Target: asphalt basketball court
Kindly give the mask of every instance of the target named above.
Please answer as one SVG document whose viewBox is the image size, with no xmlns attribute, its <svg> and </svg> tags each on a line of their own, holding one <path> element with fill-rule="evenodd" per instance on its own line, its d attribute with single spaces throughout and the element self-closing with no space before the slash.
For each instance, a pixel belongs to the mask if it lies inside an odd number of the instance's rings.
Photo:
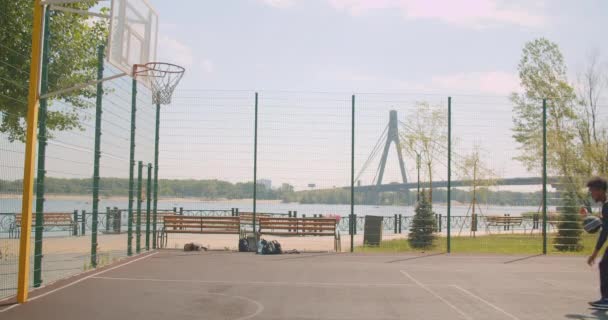
<svg viewBox="0 0 608 320">
<path fill-rule="evenodd" d="M 274 255 L 226 252 L 186 252 L 166 250 L 135 257 L 112 266 L 63 281 L 32 292 L 30 301 L 22 306 L 5 300 L 0 308 L 0 319 L 36 319 L 172 319 L 389 319 L 608 319 L 606 312 L 589 309 L 586 302 L 599 297 L 597 269 L 588 267 L 584 257 L 448 255 L 379 255 L 315 253 Z"/>
</svg>

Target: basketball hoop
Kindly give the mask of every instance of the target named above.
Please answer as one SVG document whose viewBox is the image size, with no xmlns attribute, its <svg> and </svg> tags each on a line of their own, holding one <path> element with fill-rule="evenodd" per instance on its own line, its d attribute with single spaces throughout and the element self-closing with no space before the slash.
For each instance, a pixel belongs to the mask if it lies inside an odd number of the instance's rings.
<svg viewBox="0 0 608 320">
<path fill-rule="evenodd" d="M 171 63 L 155 62 L 151 62 L 141 65 L 135 65 L 133 76 L 136 77 L 145 77 L 148 84 L 152 92 L 152 99 L 154 104 L 166 105 L 170 104 L 174 90 L 182 78 L 186 68 Z"/>
</svg>

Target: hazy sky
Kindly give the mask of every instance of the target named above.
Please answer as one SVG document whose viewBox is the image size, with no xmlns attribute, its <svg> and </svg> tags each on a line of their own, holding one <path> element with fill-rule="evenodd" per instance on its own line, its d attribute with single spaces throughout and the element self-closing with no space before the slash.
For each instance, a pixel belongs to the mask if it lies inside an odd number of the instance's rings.
<svg viewBox="0 0 608 320">
<path fill-rule="evenodd" d="M 573 77 L 589 52 L 596 48 L 608 56 L 608 44 L 605 40 L 605 32 L 608 28 L 608 1 L 542 1 L 459 0 L 455 1 L 421 0 L 286 0 L 180 1 L 152 0 L 160 15 L 159 58 L 177 62 L 186 66 L 189 72 L 181 88 L 276 90 L 304 90 L 360 92 L 414 91 L 418 92 L 506 94 L 518 87 L 516 69 L 524 42 L 544 36 L 560 45 Z"/>
<path fill-rule="evenodd" d="M 357 93 L 356 172 L 360 169 L 388 121 L 388 109 L 398 109 L 400 120 L 405 121 L 417 101 L 426 101 L 446 107 L 448 94 L 453 96 L 455 152 L 465 156 L 475 144 L 482 148 L 485 165 L 504 177 L 532 175 L 512 158 L 518 153 L 511 137 L 512 111 L 506 95 L 518 89 L 517 66 L 524 43 L 539 37 L 545 37 L 559 44 L 568 65 L 570 80 L 574 82 L 589 52 L 596 50 L 608 57 L 608 45 L 602 31 L 608 29 L 608 3 L 603 1 L 508 1 L 486 0 L 443 1 L 415 0 L 312 0 L 168 1 L 152 0 L 160 15 L 159 60 L 172 61 L 186 66 L 188 70 L 173 106 L 166 109 L 163 131 L 180 132 L 165 151 L 181 156 L 165 160 L 164 174 L 182 177 L 215 177 L 241 181 L 251 174 L 253 115 L 253 91 L 260 91 L 260 121 L 259 176 L 304 187 L 308 182 L 326 186 L 347 184 L 349 180 L 350 140 L 350 93 Z M 396 154 L 391 150 L 385 181 L 399 181 Z M 406 163 L 410 181 L 415 175 L 414 157 L 408 157 Z M 363 183 L 370 183 L 378 165 L 376 161 L 363 177 Z M 437 166 L 436 179 L 445 178 L 445 158 Z M 247 90 L 242 92 L 195 91 L 200 90 Z M 363 93 L 398 93 L 371 96 Z M 183 128 L 193 121 L 196 128 Z M 184 167 L 197 168 L 185 173 Z M 314 124 L 317 130 L 306 130 Z"/>
<path fill-rule="evenodd" d="M 604 1 L 392 0 L 236 0 L 228 1 L 150 0 L 160 15 L 158 60 L 184 65 L 187 71 L 171 106 L 162 107 L 160 174 L 162 178 L 224 179 L 234 182 L 253 180 L 254 92 L 259 91 L 258 178 L 270 178 L 275 186 L 284 181 L 303 189 L 311 182 L 323 187 L 342 186 L 350 184 L 351 94 L 356 94 L 355 169 L 358 173 L 388 122 L 389 110 L 398 110 L 400 121 L 408 123 L 417 102 L 426 101 L 445 110 L 448 95 L 453 97 L 453 127 L 455 160 L 468 154 L 474 145 L 481 147 L 483 164 L 502 177 L 540 176 L 540 172 L 528 172 L 513 158 L 519 153 L 511 136 L 512 106 L 506 96 L 518 88 L 517 66 L 524 43 L 541 36 L 558 43 L 567 63 L 570 82 L 574 82 L 590 52 L 596 49 L 608 63 L 608 44 L 606 40 L 608 2 Z M 123 79 L 107 84 L 108 90 L 104 100 L 102 176 L 127 176 L 128 170 L 130 80 Z M 89 113 L 83 132 L 58 133 L 50 144 L 47 169 L 50 176 L 87 177 L 92 176 L 93 118 Z M 136 160 L 152 163 L 154 110 L 148 106 L 138 112 Z M 395 151 L 391 148 L 385 182 L 400 181 Z M 436 159 L 435 179 L 442 180 L 446 175 L 445 153 Z M 378 157 L 361 176 L 362 184 L 371 184 L 378 165 Z M 410 154 L 405 159 L 408 179 L 415 180 L 415 158 Z M 19 162 L 17 157 L 2 153 L 3 162 Z M 150 100 L 148 96 L 140 95 L 140 107 Z M 600 108 L 601 114 L 608 105 L 606 100 Z M 443 149 L 446 141 L 437 141 Z"/>
</svg>

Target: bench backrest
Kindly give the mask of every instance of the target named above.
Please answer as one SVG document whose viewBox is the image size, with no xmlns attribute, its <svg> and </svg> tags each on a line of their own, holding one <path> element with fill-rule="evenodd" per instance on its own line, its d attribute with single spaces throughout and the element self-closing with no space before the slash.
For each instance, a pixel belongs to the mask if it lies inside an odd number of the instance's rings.
<svg viewBox="0 0 608 320">
<path fill-rule="evenodd" d="M 242 224 L 252 224 L 253 220 L 253 212 L 240 212 L 238 216 Z M 256 223 L 259 223 L 261 217 L 262 218 L 266 218 L 271 217 L 271 214 L 266 213 L 262 213 L 256 212 Z"/>
<path fill-rule="evenodd" d="M 43 225 L 69 226 L 74 224 L 73 217 L 73 213 L 43 213 Z M 15 224 L 20 225 L 22 218 L 22 214 L 15 214 Z M 35 212 L 32 215 L 32 221 L 35 221 Z"/>
<path fill-rule="evenodd" d="M 486 216 L 485 218 L 488 223 L 502 224 L 520 224 L 523 222 L 523 218 L 521 217 L 497 216 Z"/>
<path fill-rule="evenodd" d="M 260 218 L 259 229 L 260 233 L 264 234 L 285 235 L 336 235 L 336 230 L 337 222 L 335 218 L 268 218 L 264 217 Z"/>
<path fill-rule="evenodd" d="M 172 233 L 204 233 L 227 234 L 239 234 L 240 230 L 240 224 L 239 217 L 220 217 L 198 216 L 167 215 L 163 217 L 164 231 Z"/>
<path fill-rule="evenodd" d="M 176 213 L 172 212 L 157 212 L 157 223 L 160 223 L 164 221 L 164 217 L 176 215 Z M 142 212 L 140 220 L 142 223 L 146 223 L 146 220 L 147 216 L 146 212 Z M 137 223 L 137 213 L 133 211 L 133 223 Z M 154 220 L 154 216 L 152 211 L 150 214 L 150 221 L 153 222 Z"/>
</svg>

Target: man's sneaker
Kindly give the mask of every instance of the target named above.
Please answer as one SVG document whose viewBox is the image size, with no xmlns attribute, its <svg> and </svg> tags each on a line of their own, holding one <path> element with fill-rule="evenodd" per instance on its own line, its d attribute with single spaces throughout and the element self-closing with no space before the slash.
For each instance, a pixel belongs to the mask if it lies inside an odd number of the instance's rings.
<svg viewBox="0 0 608 320">
<path fill-rule="evenodd" d="M 594 307 L 603 308 L 608 308 L 608 299 L 604 299 L 604 298 L 597 301 L 589 302 L 590 305 Z"/>
</svg>

